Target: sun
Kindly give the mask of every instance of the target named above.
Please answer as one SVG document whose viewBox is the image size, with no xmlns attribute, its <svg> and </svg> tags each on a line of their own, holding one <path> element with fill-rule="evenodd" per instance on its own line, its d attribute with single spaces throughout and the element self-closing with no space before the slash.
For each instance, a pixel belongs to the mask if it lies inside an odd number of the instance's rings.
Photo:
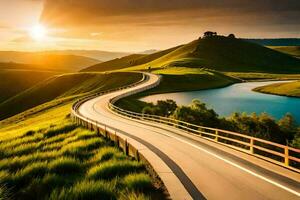
<svg viewBox="0 0 300 200">
<path fill-rule="evenodd" d="M 41 40 L 45 39 L 47 32 L 46 28 L 43 25 L 39 24 L 34 26 L 29 30 L 29 36 L 30 34 L 31 38 L 37 41 L 41 41 Z"/>
</svg>

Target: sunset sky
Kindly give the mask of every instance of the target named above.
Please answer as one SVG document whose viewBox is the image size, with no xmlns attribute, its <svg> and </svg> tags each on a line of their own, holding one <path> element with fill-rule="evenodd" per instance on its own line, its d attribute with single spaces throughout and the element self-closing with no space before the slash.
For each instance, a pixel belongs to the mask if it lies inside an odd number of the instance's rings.
<svg viewBox="0 0 300 200">
<path fill-rule="evenodd" d="M 95 49 L 113 51 L 128 51 L 133 52 L 151 49 L 163 49 L 187 42 L 197 38 L 206 30 L 216 31 L 225 35 L 235 33 L 238 37 L 255 38 L 300 37 L 300 0 L 187 0 L 61 0 L 0 0 L 0 50 L 20 50 L 29 51 L 55 49 Z"/>
</svg>

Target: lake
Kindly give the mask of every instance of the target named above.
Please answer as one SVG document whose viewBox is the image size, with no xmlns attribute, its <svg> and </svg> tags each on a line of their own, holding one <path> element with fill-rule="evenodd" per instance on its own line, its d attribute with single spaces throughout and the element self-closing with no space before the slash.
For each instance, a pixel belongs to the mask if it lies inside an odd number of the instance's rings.
<svg viewBox="0 0 300 200">
<path fill-rule="evenodd" d="M 255 112 L 258 114 L 265 112 L 277 119 L 279 119 L 288 112 L 292 114 L 296 119 L 299 124 L 300 122 L 300 98 L 280 96 L 260 93 L 252 91 L 254 88 L 270 84 L 280 82 L 278 81 L 270 81 L 266 82 L 252 82 L 238 83 L 227 87 L 215 89 L 203 90 L 187 92 L 181 92 L 162 94 L 148 96 L 140 99 L 147 102 L 155 102 L 158 100 L 162 100 L 171 99 L 176 101 L 178 105 L 186 105 L 190 104 L 193 99 L 198 99 L 206 103 L 209 108 L 213 108 L 220 116 L 228 116 L 234 112 L 243 112 L 250 113 Z"/>
</svg>

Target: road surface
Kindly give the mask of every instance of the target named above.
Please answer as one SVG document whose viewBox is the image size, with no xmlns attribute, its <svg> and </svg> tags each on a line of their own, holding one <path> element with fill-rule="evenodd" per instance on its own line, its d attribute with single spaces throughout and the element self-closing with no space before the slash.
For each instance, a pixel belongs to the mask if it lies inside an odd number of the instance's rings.
<svg viewBox="0 0 300 200">
<path fill-rule="evenodd" d="M 159 156 L 163 162 L 167 164 L 193 199 L 213 199 L 262 200 L 272 199 L 287 200 L 300 199 L 300 174 L 255 157 L 224 146 L 189 134 L 170 126 L 158 124 L 154 122 L 147 122 L 139 121 L 120 116 L 112 112 L 108 107 L 109 100 L 115 97 L 144 87 L 159 80 L 157 75 L 150 75 L 149 79 L 137 86 L 97 97 L 82 104 L 79 108 L 79 113 L 84 116 L 89 118 L 116 128 L 125 133 L 130 137 L 146 146 Z"/>
</svg>

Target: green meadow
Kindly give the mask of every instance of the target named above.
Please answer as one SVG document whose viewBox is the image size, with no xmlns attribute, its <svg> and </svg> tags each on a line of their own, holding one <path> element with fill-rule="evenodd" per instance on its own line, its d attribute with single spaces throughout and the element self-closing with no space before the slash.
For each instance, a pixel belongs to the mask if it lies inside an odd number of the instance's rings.
<svg viewBox="0 0 300 200">
<path fill-rule="evenodd" d="M 271 84 L 266 86 L 255 88 L 254 91 L 270 94 L 274 94 L 278 95 L 296 97 L 300 97 L 300 81 L 296 81 L 292 82 L 280 83 Z"/>
<path fill-rule="evenodd" d="M 144 163 L 136 161 L 128 157 L 110 142 L 96 133 L 83 128 L 74 124 L 69 117 L 71 102 L 64 105 L 57 105 L 53 104 L 54 107 L 44 110 L 43 105 L 17 115 L 10 119 L 2 121 L 0 127 L 0 199 L 35 199 L 95 199 L 99 198 L 104 199 L 164 199 L 165 196 L 160 186 L 155 179 L 151 177 L 147 171 Z"/>
</svg>

